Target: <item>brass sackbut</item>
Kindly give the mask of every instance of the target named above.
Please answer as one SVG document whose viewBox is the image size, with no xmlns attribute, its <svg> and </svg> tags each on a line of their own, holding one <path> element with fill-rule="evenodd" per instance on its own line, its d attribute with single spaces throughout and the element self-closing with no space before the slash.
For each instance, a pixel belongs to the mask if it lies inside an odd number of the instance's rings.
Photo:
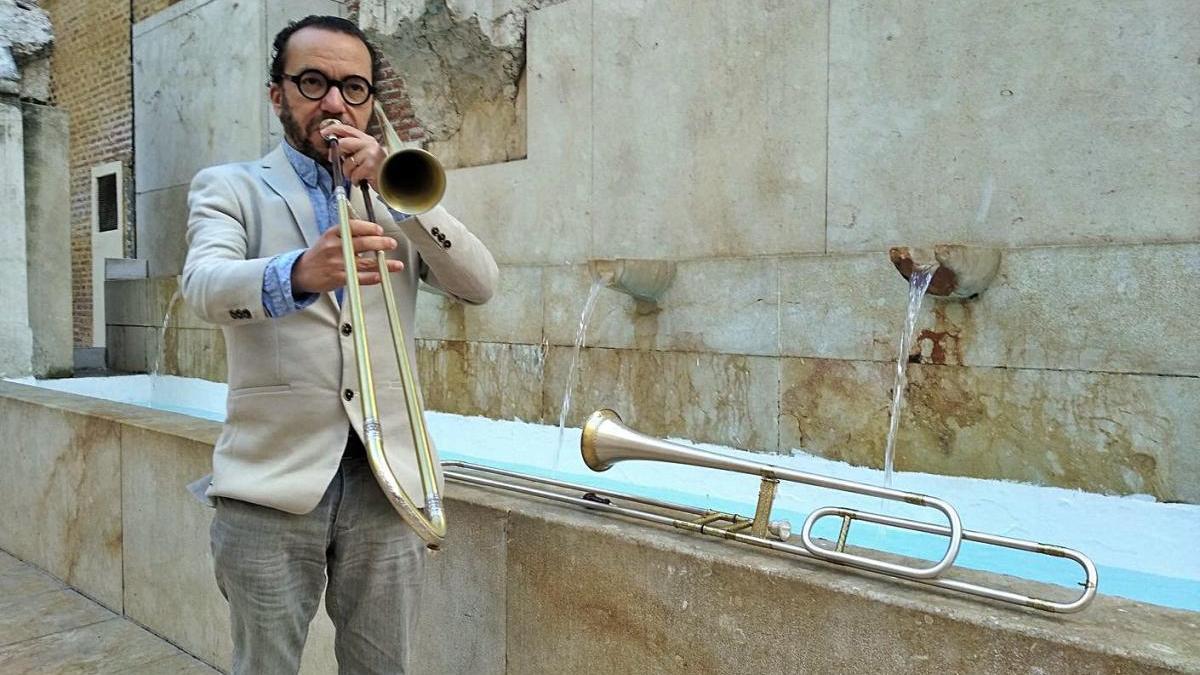
<svg viewBox="0 0 1200 675">
<path fill-rule="evenodd" d="M 346 277 L 345 297 L 350 313 L 363 419 L 363 441 L 369 464 L 385 495 L 406 523 L 415 530 L 429 548 L 439 549 L 448 529 L 437 481 L 437 460 L 434 456 L 426 427 L 422 397 L 414 376 L 415 368 L 409 358 L 383 251 L 374 251 L 410 425 L 425 504 L 423 511 L 399 484 L 384 451 L 381 419 L 377 406 L 361 291 L 357 276 L 357 258 L 354 251 L 349 221 L 350 206 L 336 136 L 327 137 Z M 446 184 L 445 172 L 433 155 L 418 148 L 405 148 L 377 101 L 373 109 L 384 132 L 388 155 L 380 166 L 377 181 L 381 198 L 394 210 L 413 215 L 433 209 L 442 197 Z M 375 220 L 367 182 L 362 180 L 361 187 L 368 220 Z"/>
<path fill-rule="evenodd" d="M 725 456 L 646 436 L 626 427 L 615 412 L 601 409 L 589 417 L 582 431 L 581 450 L 585 463 L 594 471 L 604 471 L 616 463 L 628 460 L 660 461 L 751 474 L 761 478 L 756 513 L 750 518 L 616 492 L 460 462 L 444 462 L 447 478 L 464 483 L 507 490 L 646 521 L 804 557 L 808 557 L 946 589 L 1049 612 L 1068 613 L 1080 611 L 1092 601 L 1097 591 L 1097 571 L 1089 558 L 1076 550 L 963 529 L 957 512 L 950 504 L 934 497 L 803 472 L 767 464 Z M 1069 559 L 1081 566 L 1085 576 L 1082 593 L 1069 602 L 1057 602 L 940 576 L 951 568 L 963 540 Z M 789 543 L 791 526 L 785 521 L 769 520 L 775 491 L 781 480 L 897 501 L 938 510 L 947 518 L 946 526 L 840 507 L 820 507 L 808 515 L 800 531 L 800 546 Z M 910 566 L 845 551 L 851 523 L 855 520 L 946 537 L 948 547 L 940 560 L 930 566 Z M 823 547 L 811 534 L 815 522 L 830 515 L 842 519 L 838 542 Z M 624 506 L 620 502 L 643 505 L 654 510 Z M 555 491 L 532 486 L 523 483 L 554 487 Z M 492 478 L 520 479 L 521 483 Z"/>
</svg>

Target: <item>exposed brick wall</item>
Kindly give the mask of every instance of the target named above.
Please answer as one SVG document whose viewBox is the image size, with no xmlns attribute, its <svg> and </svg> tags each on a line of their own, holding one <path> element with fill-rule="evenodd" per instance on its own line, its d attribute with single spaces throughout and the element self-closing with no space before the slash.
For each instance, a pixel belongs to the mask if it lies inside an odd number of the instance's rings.
<svg viewBox="0 0 1200 675">
<path fill-rule="evenodd" d="M 376 84 L 380 91 L 379 99 L 385 113 L 402 140 L 407 141 L 423 140 L 425 136 L 424 131 L 414 114 L 401 77 L 388 61 L 386 55 L 381 55 L 382 61 L 381 80 Z M 360 9 L 360 0 L 347 0 L 348 19 L 357 23 Z M 382 135 L 374 121 L 369 131 L 378 137 Z"/>
<path fill-rule="evenodd" d="M 132 148 L 132 109 L 130 0 L 43 0 L 42 6 L 50 15 L 55 37 L 55 45 L 51 58 L 52 103 L 68 112 L 70 120 L 70 177 L 73 335 L 75 346 L 91 345 L 92 302 L 90 221 L 91 213 L 90 175 L 92 166 L 103 162 L 118 161 L 123 164 L 125 177 L 125 209 L 127 228 L 133 223 Z"/>
</svg>

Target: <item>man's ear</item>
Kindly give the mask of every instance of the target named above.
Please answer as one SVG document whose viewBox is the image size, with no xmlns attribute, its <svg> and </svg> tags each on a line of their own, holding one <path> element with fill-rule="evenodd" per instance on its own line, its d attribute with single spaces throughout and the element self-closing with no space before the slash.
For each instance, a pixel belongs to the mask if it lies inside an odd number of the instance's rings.
<svg viewBox="0 0 1200 675">
<path fill-rule="evenodd" d="M 279 115 L 282 103 L 283 90 L 279 83 L 272 82 L 268 88 L 268 95 L 276 115 Z"/>
</svg>

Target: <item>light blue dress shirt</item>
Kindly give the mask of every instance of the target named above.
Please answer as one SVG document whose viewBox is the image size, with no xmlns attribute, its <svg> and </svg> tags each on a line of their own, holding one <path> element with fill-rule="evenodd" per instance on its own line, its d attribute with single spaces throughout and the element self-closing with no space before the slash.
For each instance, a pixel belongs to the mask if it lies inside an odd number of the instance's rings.
<svg viewBox="0 0 1200 675">
<path fill-rule="evenodd" d="M 291 282 L 293 267 L 306 249 L 299 249 L 274 256 L 265 268 L 262 287 L 262 302 L 268 316 L 278 318 L 307 307 L 317 300 L 319 293 L 294 293 Z M 304 186 L 313 208 L 318 231 L 322 234 L 335 225 L 336 201 L 332 187 L 332 178 L 328 170 L 284 141 L 283 145 L 286 156 Z M 410 216 L 389 209 L 394 219 L 398 222 Z M 336 293 L 339 305 L 342 299 L 342 288 L 337 288 Z"/>
</svg>

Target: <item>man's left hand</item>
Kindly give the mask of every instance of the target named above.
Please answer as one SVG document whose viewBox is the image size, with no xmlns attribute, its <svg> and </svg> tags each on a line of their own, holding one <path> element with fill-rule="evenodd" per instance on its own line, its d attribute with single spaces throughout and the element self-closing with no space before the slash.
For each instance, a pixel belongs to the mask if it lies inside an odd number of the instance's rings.
<svg viewBox="0 0 1200 675">
<path fill-rule="evenodd" d="M 367 180 L 372 189 L 377 190 L 376 179 L 380 165 L 386 156 L 385 150 L 372 136 L 352 126 L 340 123 L 329 126 L 322 130 L 324 134 L 337 136 L 339 149 L 343 159 L 343 174 L 356 186 L 363 180 Z"/>
</svg>

